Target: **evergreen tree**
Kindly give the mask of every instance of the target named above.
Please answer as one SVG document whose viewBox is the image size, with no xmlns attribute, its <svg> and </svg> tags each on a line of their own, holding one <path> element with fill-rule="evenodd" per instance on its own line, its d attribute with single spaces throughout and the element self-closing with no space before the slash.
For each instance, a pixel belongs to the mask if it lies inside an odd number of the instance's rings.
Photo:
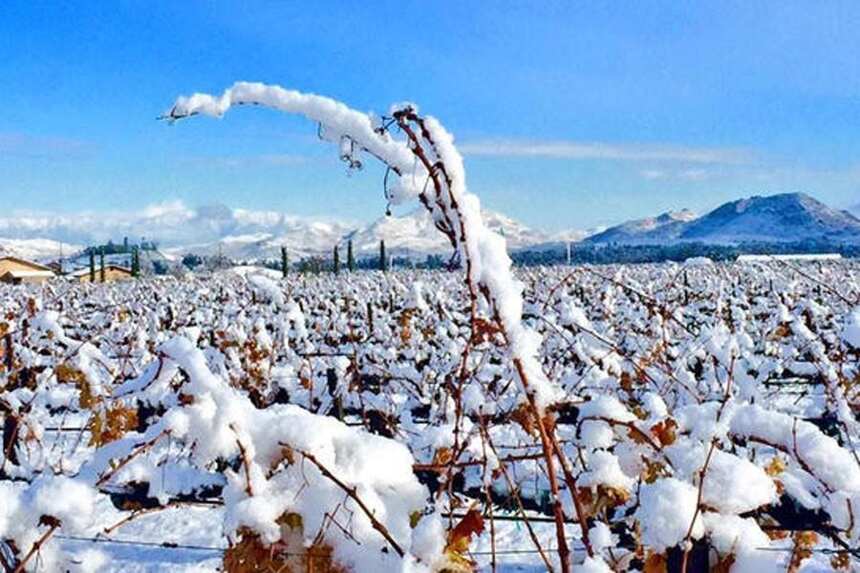
<svg viewBox="0 0 860 573">
<path fill-rule="evenodd" d="M 103 246 L 100 251 L 100 280 L 102 283 L 106 282 L 105 256 L 105 250 Z"/>
<path fill-rule="evenodd" d="M 131 270 L 133 277 L 140 277 L 140 266 L 139 249 L 135 246 L 132 251 Z"/>
<path fill-rule="evenodd" d="M 90 247 L 89 254 L 89 274 L 90 282 L 95 282 L 96 278 L 95 253 L 94 249 Z"/>
<path fill-rule="evenodd" d="M 350 272 L 353 272 L 355 269 L 355 262 L 353 250 L 353 244 L 352 239 L 349 239 L 347 247 L 347 267 Z"/>
<path fill-rule="evenodd" d="M 381 240 L 379 250 L 380 248 L 380 270 L 384 272 L 387 271 L 388 266 L 387 261 L 385 245 L 384 240 Z"/>
<path fill-rule="evenodd" d="M 338 274 L 340 270 L 340 266 L 339 251 L 338 245 L 335 245 L 333 251 L 333 273 Z"/>
<path fill-rule="evenodd" d="M 287 249 L 284 245 L 281 248 L 281 268 L 283 277 L 286 278 L 288 274 L 289 266 L 289 261 Z"/>
</svg>

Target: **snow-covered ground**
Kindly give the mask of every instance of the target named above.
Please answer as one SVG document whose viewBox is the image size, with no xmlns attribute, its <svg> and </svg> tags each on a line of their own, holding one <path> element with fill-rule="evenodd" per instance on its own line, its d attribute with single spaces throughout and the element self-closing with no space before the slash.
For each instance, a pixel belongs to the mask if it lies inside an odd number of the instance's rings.
<svg viewBox="0 0 860 573">
<path fill-rule="evenodd" d="M 276 542 L 280 518 L 303 523 L 306 544 L 323 539 L 356 572 L 405 567 L 347 492 L 319 470 L 318 462 L 374 510 L 397 544 L 427 565 L 437 558 L 471 560 L 482 571 L 496 570 L 538 572 L 546 569 L 528 527 L 551 563 L 558 565 L 558 543 L 540 441 L 521 409 L 501 342 L 488 330 L 472 347 L 459 403 L 448 395 L 450 372 L 457 372 L 471 325 L 458 273 L 401 271 L 288 276 L 252 266 L 185 280 L 166 278 L 102 285 L 0 286 L 0 328 L 12 337 L 10 370 L 6 344 L 0 345 L 0 402 L 26 424 L 12 454 L 2 457 L 0 538 L 15 540 L 19 551 L 47 531 L 54 517 L 61 523 L 30 565 L 35 571 L 220 571 L 229 545 L 257 532 Z M 860 335 L 858 264 L 848 259 L 808 263 L 708 264 L 533 268 L 517 271 L 525 289 L 524 322 L 541 335 L 539 362 L 558 390 L 551 404 L 555 428 L 590 521 L 590 543 L 601 558 L 588 566 L 640 571 L 635 550 L 659 560 L 686 537 L 708 537 L 712 559 L 734 558 L 733 572 L 785 570 L 794 554 L 802 571 L 831 571 L 836 543 L 854 544 L 859 534 L 849 516 L 860 497 L 860 470 L 852 451 L 860 436 L 855 416 Z M 575 564 L 586 556 L 570 492 L 557 466 L 566 531 Z M 819 533 L 813 538 L 765 535 L 763 528 L 794 525 L 781 509 L 796 505 Z M 482 527 L 451 541 L 470 508 L 483 512 Z M 701 471 L 707 466 L 701 509 L 692 529 Z M 497 496 L 491 521 L 485 485 Z M 526 506 L 524 521 L 517 507 L 517 495 Z"/>
</svg>

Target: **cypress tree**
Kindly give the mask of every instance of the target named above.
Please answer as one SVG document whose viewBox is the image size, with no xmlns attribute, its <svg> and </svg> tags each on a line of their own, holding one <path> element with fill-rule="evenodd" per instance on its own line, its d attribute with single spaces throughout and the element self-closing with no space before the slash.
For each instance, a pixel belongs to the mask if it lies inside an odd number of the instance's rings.
<svg viewBox="0 0 860 573">
<path fill-rule="evenodd" d="M 140 277 L 140 269 L 139 250 L 136 245 L 132 250 L 131 270 L 133 277 Z"/>
<path fill-rule="evenodd" d="M 380 240 L 380 270 L 384 272 L 387 271 L 387 262 L 385 245 L 384 240 Z"/>
<path fill-rule="evenodd" d="M 353 251 L 353 244 L 352 239 L 349 239 L 347 247 L 347 267 L 350 272 L 353 272 L 355 269 L 355 263 Z"/>
<path fill-rule="evenodd" d="M 339 274 L 340 268 L 339 249 L 336 243 L 333 250 L 333 271 L 335 274 Z"/>
<path fill-rule="evenodd" d="M 100 280 L 102 283 L 106 282 L 105 256 L 105 250 L 103 246 L 100 250 Z"/>
<path fill-rule="evenodd" d="M 89 275 L 90 279 L 90 282 L 95 282 L 96 278 L 95 255 L 94 248 L 91 247 L 89 251 L 89 257 L 90 271 Z"/>
<path fill-rule="evenodd" d="M 288 254 L 286 246 L 281 246 L 281 264 L 282 274 L 285 279 L 288 275 L 289 263 Z"/>
</svg>

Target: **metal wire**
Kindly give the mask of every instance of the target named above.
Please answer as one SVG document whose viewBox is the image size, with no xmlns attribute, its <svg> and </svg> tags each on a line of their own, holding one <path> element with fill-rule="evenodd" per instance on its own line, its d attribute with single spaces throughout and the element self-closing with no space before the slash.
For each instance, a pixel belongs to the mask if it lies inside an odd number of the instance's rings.
<svg viewBox="0 0 860 573">
<path fill-rule="evenodd" d="M 101 537 L 88 537 L 69 535 L 56 535 L 55 538 L 71 541 L 136 546 L 175 550 L 209 551 L 223 553 L 228 548 L 210 546 L 183 544 L 168 542 L 153 542 L 118 539 L 112 539 Z M 502 549 L 494 551 L 468 551 L 467 553 L 472 556 L 503 555 L 524 555 L 541 553 L 535 549 Z M 829 554 L 856 553 L 859 549 L 811 548 L 812 553 Z M 762 551 L 792 553 L 795 549 L 791 547 L 760 547 L 755 550 Z M 309 552 L 300 552 L 278 551 L 282 555 L 302 557 L 315 556 Z M 573 547 L 569 550 L 575 553 L 585 552 L 585 547 Z M 549 547 L 542 550 L 551 553 L 557 551 L 557 548 Z M 634 550 L 630 547 L 617 546 L 622 549 Z M 321 554 L 317 556 L 331 557 L 329 554 Z M 579 538 L 572 537 L 567 539 L 574 541 Z"/>
</svg>

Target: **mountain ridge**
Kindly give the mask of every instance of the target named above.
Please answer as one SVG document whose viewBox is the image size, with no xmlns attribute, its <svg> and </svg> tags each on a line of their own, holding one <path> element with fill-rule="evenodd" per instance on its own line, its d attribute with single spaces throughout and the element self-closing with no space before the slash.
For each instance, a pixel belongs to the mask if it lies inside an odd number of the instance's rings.
<svg viewBox="0 0 860 573">
<path fill-rule="evenodd" d="M 640 219 L 620 224 L 585 239 L 586 244 L 660 245 L 684 242 L 697 242 L 720 245 L 729 245 L 747 242 L 766 242 L 775 243 L 794 242 L 807 240 L 860 242 L 860 220 L 848 211 L 834 209 L 804 193 L 783 193 L 769 196 L 756 195 L 727 202 L 698 217 L 692 217 L 681 220 L 663 215 L 657 218 Z M 659 224 L 649 226 L 642 221 L 659 221 Z"/>
<path fill-rule="evenodd" d="M 145 221 L 160 221 L 162 226 L 148 229 L 157 236 L 160 228 L 172 239 L 172 245 L 159 249 L 170 260 L 180 260 L 184 255 L 223 256 L 234 261 L 257 262 L 279 258 L 281 246 L 286 246 L 294 260 L 312 256 L 328 257 L 336 244 L 345 250 L 347 240 L 352 240 L 356 258 L 377 257 L 380 240 L 385 239 L 387 252 L 398 257 L 419 258 L 450 253 L 451 248 L 446 238 L 434 228 L 430 215 L 422 208 L 397 216 L 383 216 L 365 225 L 353 225 L 336 221 L 298 218 L 275 212 L 257 212 L 213 206 L 190 210 L 182 206 L 167 206 L 148 213 Z M 755 195 L 727 202 L 699 216 L 686 208 L 629 221 L 603 229 L 551 233 L 532 228 L 504 214 L 488 210 L 483 211 L 485 225 L 505 236 L 511 253 L 565 250 L 567 244 L 636 246 L 645 245 L 661 246 L 694 242 L 718 245 L 730 245 L 748 242 L 783 243 L 811 240 L 860 244 L 860 220 L 848 211 L 834 209 L 804 193 L 784 193 L 768 196 Z M 0 255 L 9 254 L 37 260 L 56 259 L 61 248 L 67 257 L 85 243 L 58 242 L 52 238 L 26 236 L 0 240 Z"/>
</svg>

